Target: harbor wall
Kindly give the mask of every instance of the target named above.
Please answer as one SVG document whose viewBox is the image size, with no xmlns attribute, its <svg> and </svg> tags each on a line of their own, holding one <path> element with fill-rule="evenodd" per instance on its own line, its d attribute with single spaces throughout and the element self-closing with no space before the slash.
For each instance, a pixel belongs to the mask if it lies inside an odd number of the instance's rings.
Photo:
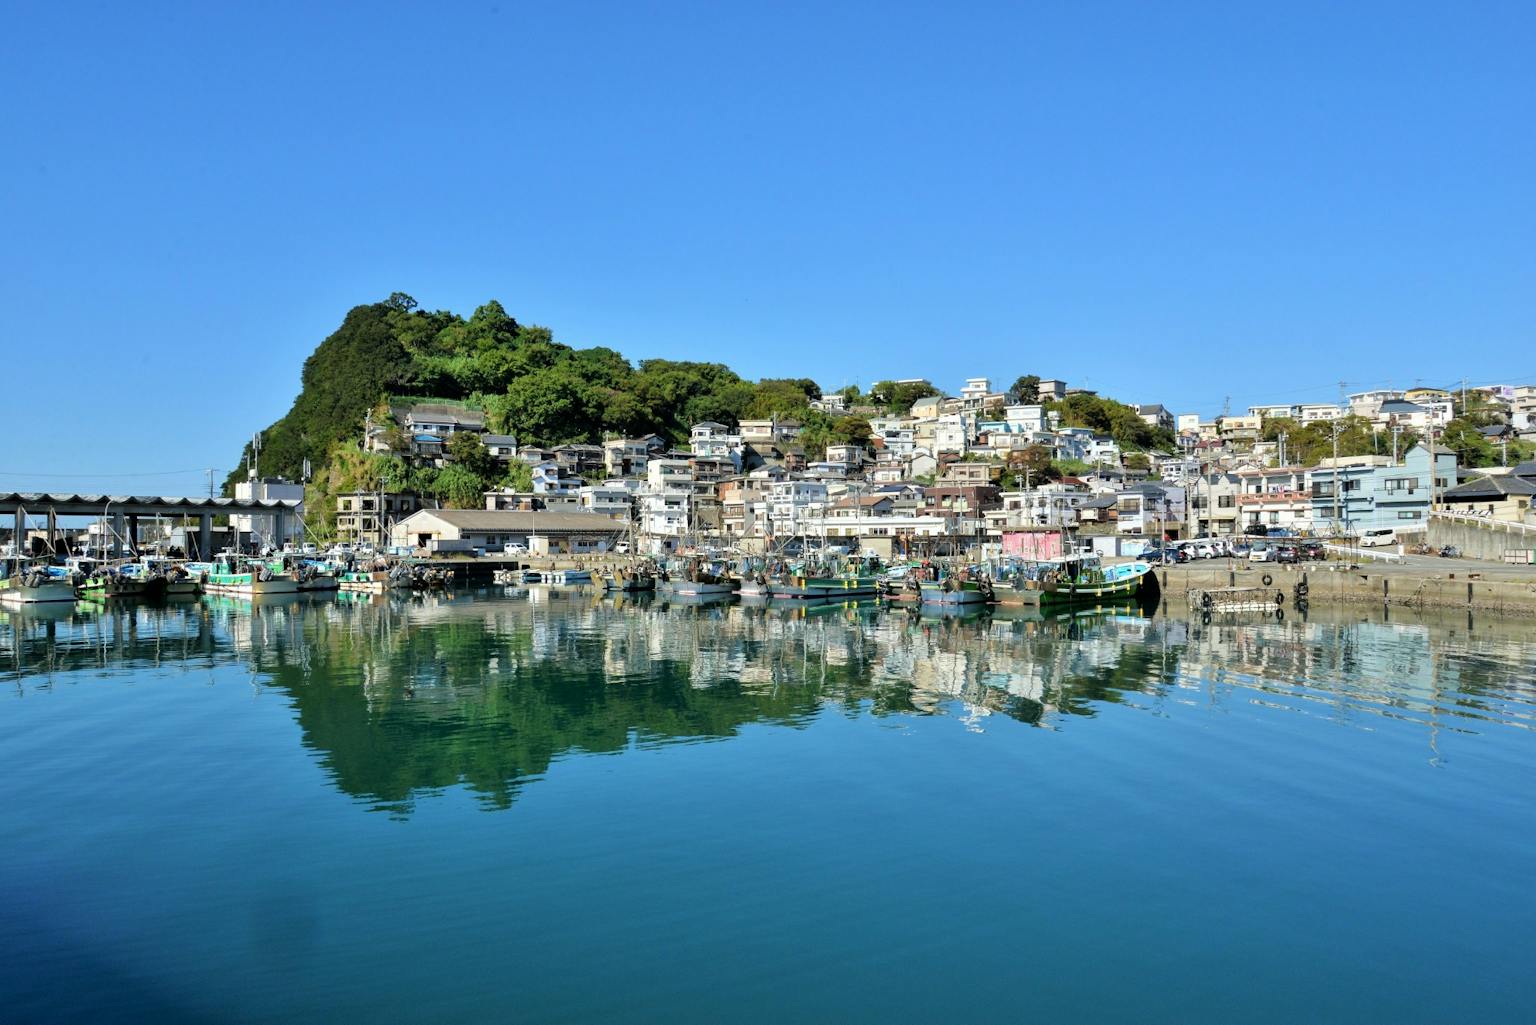
<svg viewBox="0 0 1536 1025">
<path fill-rule="evenodd" d="M 1477 567 L 1457 562 L 1457 569 L 1441 573 L 1417 572 L 1401 568 L 1351 568 L 1345 563 L 1312 563 L 1300 566 L 1262 564 L 1231 569 L 1225 565 L 1184 565 L 1157 570 L 1163 600 L 1181 604 L 1189 590 L 1229 587 L 1261 587 L 1264 576 L 1270 576 L 1272 588 L 1284 592 L 1289 605 L 1295 586 L 1305 576 L 1311 604 L 1362 604 L 1474 610 L 1536 616 L 1536 571 L 1527 576 L 1486 578 Z"/>
</svg>

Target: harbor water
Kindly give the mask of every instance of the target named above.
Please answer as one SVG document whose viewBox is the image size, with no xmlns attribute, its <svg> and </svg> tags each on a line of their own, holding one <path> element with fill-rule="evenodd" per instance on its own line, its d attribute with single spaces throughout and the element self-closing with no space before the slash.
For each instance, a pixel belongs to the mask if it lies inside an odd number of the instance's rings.
<svg viewBox="0 0 1536 1025">
<path fill-rule="evenodd" d="M 1526 622 L 1369 609 L 1214 622 L 1121 610 L 1049 614 L 1020 609 L 957 616 L 878 606 L 765 607 L 602 598 L 589 591 L 497 588 L 417 599 L 357 596 L 0 612 L 0 1005 L 14 1022 L 1529 1022 L 1526 963 L 1536 929 L 1536 642 Z"/>
</svg>

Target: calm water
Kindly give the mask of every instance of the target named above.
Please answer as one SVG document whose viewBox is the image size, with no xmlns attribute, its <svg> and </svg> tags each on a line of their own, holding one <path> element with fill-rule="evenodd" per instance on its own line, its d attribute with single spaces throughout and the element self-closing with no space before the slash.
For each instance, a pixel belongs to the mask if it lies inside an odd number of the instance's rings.
<svg viewBox="0 0 1536 1025">
<path fill-rule="evenodd" d="M 0 617 L 0 1016 L 8 1021 L 301 1022 L 1062 1022 L 1530 1022 L 1528 963 L 1536 931 L 1536 641 L 1530 623 L 1347 615 L 1239 626 L 1117 615 L 927 619 L 906 611 L 669 606 L 517 591 L 418 603 L 202 604 L 170 609 Z"/>
</svg>

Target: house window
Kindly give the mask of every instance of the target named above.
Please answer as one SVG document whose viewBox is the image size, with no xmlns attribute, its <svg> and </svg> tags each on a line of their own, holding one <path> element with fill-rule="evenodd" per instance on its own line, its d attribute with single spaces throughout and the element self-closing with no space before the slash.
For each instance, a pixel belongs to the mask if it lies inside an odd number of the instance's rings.
<svg viewBox="0 0 1536 1025">
<path fill-rule="evenodd" d="M 1399 511 L 1396 517 L 1400 520 L 1417 520 L 1422 518 L 1422 513 L 1418 511 Z"/>
<path fill-rule="evenodd" d="M 1334 486 L 1332 481 L 1321 482 L 1313 482 L 1311 495 L 1315 498 L 1330 498 L 1334 496 Z"/>
<path fill-rule="evenodd" d="M 1413 495 L 1419 482 L 1417 477 L 1405 477 L 1403 478 L 1388 478 L 1385 482 L 1385 491 L 1390 494 L 1402 492 Z"/>
<path fill-rule="evenodd" d="M 1268 514 L 1269 516 L 1269 524 L 1278 524 L 1280 521 L 1280 515 L 1278 511 L 1273 511 Z"/>
<path fill-rule="evenodd" d="M 1218 495 L 1218 508 L 1228 509 L 1234 507 L 1235 503 L 1235 496 L 1231 494 Z"/>
</svg>

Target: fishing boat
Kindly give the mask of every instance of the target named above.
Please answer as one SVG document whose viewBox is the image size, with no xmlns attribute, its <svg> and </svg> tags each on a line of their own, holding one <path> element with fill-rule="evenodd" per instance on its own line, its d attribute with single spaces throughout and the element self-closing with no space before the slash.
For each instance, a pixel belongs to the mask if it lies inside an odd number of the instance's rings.
<svg viewBox="0 0 1536 1025">
<path fill-rule="evenodd" d="M 165 597 L 167 582 L 165 577 L 141 562 L 135 562 L 97 568 L 81 583 L 79 590 L 81 598 L 92 601 L 121 600 L 155 600 Z"/>
<path fill-rule="evenodd" d="M 543 574 L 543 583 L 558 586 L 572 585 L 592 582 L 592 573 L 585 569 L 561 569 L 548 571 Z"/>
<path fill-rule="evenodd" d="M 702 558 L 695 557 L 687 560 L 677 569 L 666 569 L 661 573 L 657 588 L 659 592 L 684 596 L 728 595 L 737 592 L 739 581 L 726 575 L 723 567 L 706 563 Z"/>
<path fill-rule="evenodd" d="M 654 591 L 657 585 L 656 576 L 649 566 L 643 564 L 629 567 L 617 567 L 602 578 L 605 590 L 630 593 Z"/>
<path fill-rule="evenodd" d="M 147 555 L 139 559 L 144 571 L 163 580 L 163 597 L 170 599 L 195 597 L 201 593 L 202 589 L 196 577 L 187 570 L 184 564 L 156 555 Z"/>
<path fill-rule="evenodd" d="M 211 593 L 247 596 L 260 596 L 294 594 L 299 593 L 299 581 L 295 575 L 284 570 L 280 561 L 276 564 L 257 558 L 224 553 L 211 563 L 188 563 L 188 570 L 195 573 L 205 590 Z"/>
<path fill-rule="evenodd" d="M 995 599 L 994 588 L 991 579 L 979 570 L 971 567 L 963 567 L 956 571 L 941 570 L 936 567 L 929 567 L 928 579 L 918 580 L 920 601 L 924 605 L 951 606 L 988 604 Z"/>
<path fill-rule="evenodd" d="M 878 574 L 857 574 L 822 576 L 814 576 L 802 574 L 791 574 L 770 585 L 772 596 L 776 598 L 798 599 L 848 598 L 864 596 L 873 596 L 879 593 L 884 578 Z"/>
<path fill-rule="evenodd" d="M 74 602 L 77 596 L 74 578 L 65 568 L 38 564 L 28 567 L 22 566 L 18 560 L 11 563 L 11 572 L 0 581 L 0 603 L 9 606 L 18 606 L 60 602 Z"/>
<path fill-rule="evenodd" d="M 1057 559 L 1030 564 L 1004 573 L 1005 580 L 998 588 L 998 600 L 1008 604 L 1047 605 L 1099 602 L 1139 597 L 1151 576 L 1152 564 L 1138 560 L 1106 566 L 1098 555 L 1070 555 Z"/>
</svg>

